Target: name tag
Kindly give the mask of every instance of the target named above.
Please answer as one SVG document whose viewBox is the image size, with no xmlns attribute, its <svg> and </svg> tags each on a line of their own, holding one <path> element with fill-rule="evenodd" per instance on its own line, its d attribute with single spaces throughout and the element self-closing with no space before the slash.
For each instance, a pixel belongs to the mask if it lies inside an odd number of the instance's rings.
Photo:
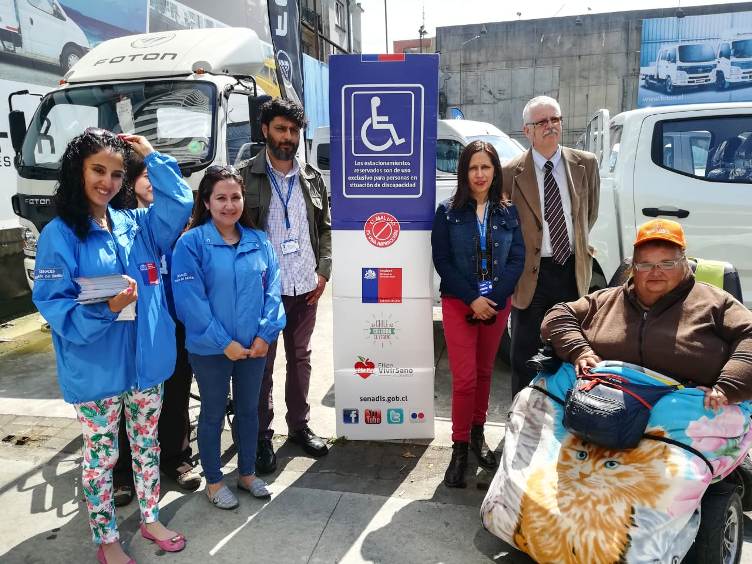
<svg viewBox="0 0 752 564">
<path fill-rule="evenodd" d="M 289 239 L 282 242 L 281 245 L 282 255 L 285 255 L 297 252 L 299 249 L 299 245 L 297 240 Z"/>
<path fill-rule="evenodd" d="M 481 296 L 485 296 L 491 293 L 493 286 L 492 282 L 489 280 L 478 281 L 478 286 Z"/>
</svg>

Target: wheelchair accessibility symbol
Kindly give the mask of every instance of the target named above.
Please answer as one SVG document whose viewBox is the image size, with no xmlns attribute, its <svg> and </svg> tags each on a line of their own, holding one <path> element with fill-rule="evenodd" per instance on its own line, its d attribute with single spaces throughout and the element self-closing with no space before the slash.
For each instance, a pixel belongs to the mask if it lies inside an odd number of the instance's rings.
<svg viewBox="0 0 752 564">
<path fill-rule="evenodd" d="M 396 145 L 400 145 L 405 142 L 405 138 L 400 138 L 397 133 L 393 124 L 389 122 L 389 116 L 378 116 L 378 109 L 381 104 L 381 98 L 378 96 L 373 96 L 370 101 L 371 111 L 371 116 L 362 125 L 360 134 L 363 144 L 374 152 L 382 152 L 390 148 L 392 144 Z M 390 136 L 385 142 L 380 145 L 376 145 L 370 142 L 368 135 L 369 128 L 376 130 L 384 130 L 389 131 Z"/>
<path fill-rule="evenodd" d="M 415 93 L 408 90 L 367 89 L 353 92 L 351 100 L 351 128 L 352 156 L 412 156 L 414 149 L 416 114 L 419 110 L 415 105 Z"/>
</svg>

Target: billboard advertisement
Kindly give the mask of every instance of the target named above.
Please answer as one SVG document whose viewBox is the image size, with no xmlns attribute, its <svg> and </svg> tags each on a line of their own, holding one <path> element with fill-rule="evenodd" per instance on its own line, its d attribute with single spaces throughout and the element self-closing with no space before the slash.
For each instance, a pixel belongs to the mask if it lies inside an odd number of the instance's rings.
<svg viewBox="0 0 752 564">
<path fill-rule="evenodd" d="M 435 170 L 438 82 L 438 55 L 338 55 L 330 57 L 331 177 L 333 232 L 333 259 L 338 266 L 333 271 L 335 402 L 338 436 L 357 439 L 433 438 L 434 380 L 432 308 L 433 302 L 430 234 L 435 208 Z"/>
<path fill-rule="evenodd" d="M 644 107 L 694 103 L 725 102 L 742 102 L 752 100 L 752 11 L 719 14 L 647 19 L 643 19 L 640 61 L 640 83 L 638 94 L 637 107 Z"/>
</svg>

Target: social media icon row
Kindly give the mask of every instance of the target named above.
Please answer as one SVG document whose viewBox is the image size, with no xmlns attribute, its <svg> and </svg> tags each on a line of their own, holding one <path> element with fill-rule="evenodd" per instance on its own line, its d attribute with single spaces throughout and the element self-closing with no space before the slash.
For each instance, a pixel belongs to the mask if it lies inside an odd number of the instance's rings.
<svg viewBox="0 0 752 564">
<path fill-rule="evenodd" d="M 386 424 L 404 424 L 406 419 L 404 409 L 400 408 L 390 408 L 386 410 Z M 368 424 L 382 424 L 382 409 L 363 409 L 363 423 Z M 342 410 L 343 423 L 348 424 L 358 424 L 361 422 L 360 409 L 354 408 L 346 408 Z M 425 412 L 418 410 L 414 410 L 409 412 L 409 417 L 408 421 L 411 423 L 422 423 L 426 421 Z"/>
</svg>

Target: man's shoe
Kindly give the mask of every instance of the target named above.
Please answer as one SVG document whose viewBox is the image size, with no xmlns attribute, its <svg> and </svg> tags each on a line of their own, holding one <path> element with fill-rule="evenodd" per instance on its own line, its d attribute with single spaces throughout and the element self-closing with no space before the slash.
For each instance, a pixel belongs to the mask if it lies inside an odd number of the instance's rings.
<svg viewBox="0 0 752 564">
<path fill-rule="evenodd" d="M 453 451 L 450 463 L 445 473 L 444 483 L 447 487 L 454 488 L 466 488 L 465 473 L 467 467 L 468 449 L 468 442 L 454 442 L 452 447 Z"/>
<path fill-rule="evenodd" d="M 489 448 L 484 439 L 484 429 L 482 425 L 473 425 L 471 430 L 470 443 L 470 448 L 476 457 L 480 466 L 485 469 L 492 470 L 497 467 L 497 460 L 494 452 Z"/>
<path fill-rule="evenodd" d="M 262 439 L 258 441 L 256 461 L 256 475 L 263 475 L 270 474 L 276 471 L 277 467 L 277 458 L 273 448 L 272 441 L 269 439 Z"/>
<path fill-rule="evenodd" d="M 201 476 L 195 469 L 191 462 L 185 461 L 174 469 L 164 470 L 163 471 L 167 476 L 177 483 L 180 488 L 187 491 L 195 491 L 201 484 Z"/>
<path fill-rule="evenodd" d="M 119 484 L 114 486 L 113 491 L 113 499 L 115 507 L 120 507 L 128 505 L 132 501 L 134 494 L 133 485 L 127 484 Z"/>
<path fill-rule="evenodd" d="M 324 439 L 317 436 L 307 426 L 302 429 L 290 433 L 289 438 L 292 442 L 300 444 L 305 452 L 311 456 L 316 457 L 321 457 L 328 454 L 328 448 Z"/>
</svg>

